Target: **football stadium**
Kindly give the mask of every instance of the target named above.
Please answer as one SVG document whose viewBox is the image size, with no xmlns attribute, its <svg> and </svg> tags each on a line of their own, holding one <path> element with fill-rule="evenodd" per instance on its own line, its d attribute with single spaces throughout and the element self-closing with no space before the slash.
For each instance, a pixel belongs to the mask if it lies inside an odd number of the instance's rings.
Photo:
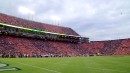
<svg viewBox="0 0 130 73">
<path fill-rule="evenodd" d="M 72 29 L 68 27 L 65 27 L 48 24 L 34 21 L 28 20 L 21 18 L 19 18 L 12 16 L 6 14 L 0 13 L 0 72 L 3 73 L 130 73 L 130 38 L 112 40 L 100 41 L 88 41 L 90 40 L 88 39 L 92 37 L 84 37 L 81 36 Z"/>
<path fill-rule="evenodd" d="M 130 31 L 129 33 L 130 27 L 130 0 L 36 0 L 0 0 L 0 73 L 130 73 Z"/>
</svg>

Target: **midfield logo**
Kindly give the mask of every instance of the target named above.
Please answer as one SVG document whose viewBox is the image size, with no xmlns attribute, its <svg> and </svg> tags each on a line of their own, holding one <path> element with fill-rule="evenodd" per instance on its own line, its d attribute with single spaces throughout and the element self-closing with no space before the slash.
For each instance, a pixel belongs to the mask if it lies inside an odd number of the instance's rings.
<svg viewBox="0 0 130 73">
<path fill-rule="evenodd" d="M 0 63 L 0 72 L 5 71 L 9 71 L 20 70 L 19 68 L 13 67 L 8 67 L 9 65 L 8 64 Z"/>
</svg>

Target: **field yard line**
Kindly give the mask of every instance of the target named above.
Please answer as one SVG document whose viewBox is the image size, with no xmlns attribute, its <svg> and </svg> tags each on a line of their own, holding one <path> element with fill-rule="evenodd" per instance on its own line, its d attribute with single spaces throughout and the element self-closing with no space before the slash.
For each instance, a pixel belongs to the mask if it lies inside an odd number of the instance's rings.
<svg viewBox="0 0 130 73">
<path fill-rule="evenodd" d="M 104 68 L 105 69 L 101 68 L 103 69 L 91 67 L 86 67 L 89 68 L 99 70 L 109 70 L 113 71 L 124 72 L 122 73 L 126 72 L 128 71 L 126 71 L 116 70 Z M 67 64 L 60 64 L 59 62 L 59 65 L 69 65 Z M 70 65 L 73 66 L 81 66 L 79 65 Z M 57 62 L 57 64 L 58 64 L 58 63 Z"/>
<path fill-rule="evenodd" d="M 20 62 L 16 62 L 16 63 L 24 65 L 29 66 L 36 68 L 42 69 L 45 70 L 52 72 L 59 73 L 63 73 L 58 71 L 57 71 L 45 68 L 36 66 L 31 65 L 22 63 Z M 10 61 L 12 60 L 7 60 Z"/>
<path fill-rule="evenodd" d="M 32 67 L 41 69 L 46 70 L 51 72 L 60 73 L 61 73 L 61 72 L 49 69 L 41 67 L 31 65 L 22 63 L 20 62 L 16 62 L 23 65 L 30 66 Z"/>
</svg>

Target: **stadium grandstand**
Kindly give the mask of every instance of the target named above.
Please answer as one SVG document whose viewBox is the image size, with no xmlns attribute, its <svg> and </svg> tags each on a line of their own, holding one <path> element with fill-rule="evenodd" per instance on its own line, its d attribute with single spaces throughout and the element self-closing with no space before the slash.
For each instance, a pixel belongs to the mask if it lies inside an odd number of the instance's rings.
<svg viewBox="0 0 130 73">
<path fill-rule="evenodd" d="M 100 41 L 91 41 L 89 49 L 90 48 L 91 49 L 91 51 L 90 49 L 91 53 L 99 55 L 130 55 L 130 38 L 126 38 L 128 39 L 120 39 L 114 40 Z"/>
<path fill-rule="evenodd" d="M 71 28 L 58 26 L 46 24 L 23 19 L 19 18 L 18 18 L 4 14 L 1 13 L 0 16 L 0 49 L 0 53 L 2 57 L 50 57 L 48 56 L 52 57 L 59 56 L 59 57 L 66 56 L 82 56 L 87 54 L 88 53 L 87 49 L 83 47 L 81 43 L 85 43 L 89 41 L 88 38 L 82 37 L 73 30 Z"/>
<path fill-rule="evenodd" d="M 37 22 L 24 19 L 0 13 L 0 57 L 68 57 L 81 56 L 85 56 L 104 55 L 130 55 L 130 39 L 109 40 L 107 41 L 90 41 L 89 43 L 89 38 L 87 37 L 83 37 L 81 36 L 72 29 L 67 27 L 64 27 L 53 25 Z"/>
</svg>

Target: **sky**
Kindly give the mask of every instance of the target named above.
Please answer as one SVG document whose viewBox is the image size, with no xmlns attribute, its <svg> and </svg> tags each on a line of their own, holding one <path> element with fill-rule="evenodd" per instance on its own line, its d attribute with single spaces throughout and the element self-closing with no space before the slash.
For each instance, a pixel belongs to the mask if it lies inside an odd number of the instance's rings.
<svg viewBox="0 0 130 73">
<path fill-rule="evenodd" d="M 91 42 L 92 41 L 110 40 L 119 39 L 130 38 L 130 0 L 0 0 L 0 13 L 4 13 L 10 15 L 11 15 L 22 18 L 40 22 L 56 25 L 67 27 L 69 27 L 76 31 L 79 34 L 84 37 L 89 37 Z"/>
</svg>

